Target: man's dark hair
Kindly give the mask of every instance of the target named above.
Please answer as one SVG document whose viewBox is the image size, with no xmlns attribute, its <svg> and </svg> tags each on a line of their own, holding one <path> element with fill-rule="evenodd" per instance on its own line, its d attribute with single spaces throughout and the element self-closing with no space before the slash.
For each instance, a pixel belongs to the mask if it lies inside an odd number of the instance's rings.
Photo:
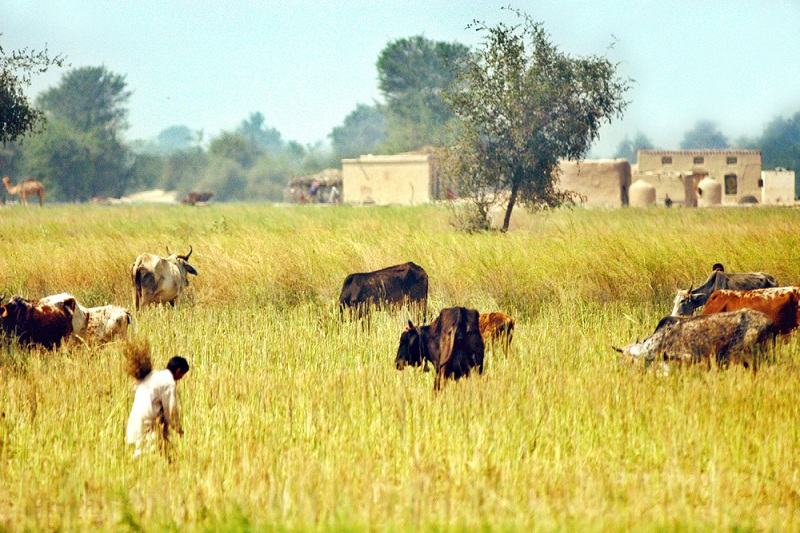
<svg viewBox="0 0 800 533">
<path fill-rule="evenodd" d="M 186 359 L 180 356 L 176 356 L 171 358 L 167 365 L 167 369 L 174 375 L 177 370 L 181 370 L 182 374 L 186 374 L 189 370 L 189 365 Z"/>
</svg>

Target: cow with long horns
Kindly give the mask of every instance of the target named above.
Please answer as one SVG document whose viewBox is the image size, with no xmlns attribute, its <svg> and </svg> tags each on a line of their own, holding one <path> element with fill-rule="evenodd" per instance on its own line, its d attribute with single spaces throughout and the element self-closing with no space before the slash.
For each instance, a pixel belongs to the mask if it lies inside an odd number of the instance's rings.
<svg viewBox="0 0 800 533">
<path fill-rule="evenodd" d="M 192 246 L 186 255 L 170 254 L 168 247 L 167 250 L 169 256 L 165 258 L 152 254 L 141 254 L 131 266 L 131 272 L 136 311 L 153 303 L 169 303 L 173 307 L 183 291 L 188 285 L 188 274 L 197 275 L 197 271 L 187 262 L 192 253 Z"/>
</svg>

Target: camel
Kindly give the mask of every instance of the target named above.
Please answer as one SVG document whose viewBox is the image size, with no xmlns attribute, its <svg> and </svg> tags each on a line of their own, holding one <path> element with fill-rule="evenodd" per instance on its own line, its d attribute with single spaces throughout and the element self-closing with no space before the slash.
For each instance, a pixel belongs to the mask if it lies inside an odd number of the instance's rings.
<svg viewBox="0 0 800 533">
<path fill-rule="evenodd" d="M 41 207 L 43 205 L 45 189 L 43 184 L 39 181 L 30 179 L 19 182 L 17 185 L 11 186 L 9 177 L 7 175 L 1 179 L 10 195 L 19 195 L 22 204 L 26 206 L 28 205 L 28 197 L 38 196 Z"/>
</svg>

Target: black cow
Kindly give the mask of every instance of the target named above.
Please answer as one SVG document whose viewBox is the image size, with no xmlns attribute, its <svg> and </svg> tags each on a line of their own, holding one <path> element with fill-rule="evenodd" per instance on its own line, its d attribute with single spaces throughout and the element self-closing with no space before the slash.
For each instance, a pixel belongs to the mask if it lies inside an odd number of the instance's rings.
<svg viewBox="0 0 800 533">
<path fill-rule="evenodd" d="M 479 375 L 483 373 L 484 353 L 484 344 L 479 327 L 479 311 L 458 307 L 443 309 L 430 326 L 415 327 L 409 319 L 407 328 L 401 335 L 395 365 L 398 370 L 403 370 L 406 365 L 417 366 L 431 362 L 436 372 L 434 386 L 435 391 L 440 389 L 445 378 L 457 379 L 468 376 L 473 368 L 478 368 Z"/>
<path fill-rule="evenodd" d="M 703 286 L 693 289 L 691 285 L 688 290 L 678 290 L 674 302 L 672 316 L 691 316 L 697 308 L 705 305 L 710 295 L 714 292 L 721 289 L 738 290 L 747 290 L 776 287 L 778 286 L 774 277 L 763 272 L 745 273 L 725 273 L 721 264 L 716 264 L 712 273 Z"/>
<path fill-rule="evenodd" d="M 428 283 L 428 276 L 422 268 L 411 262 L 372 272 L 351 274 L 347 276 L 343 284 L 339 300 L 340 310 L 350 309 L 355 311 L 356 315 L 360 317 L 366 314 L 371 306 L 381 307 L 386 306 L 397 306 L 405 304 L 412 304 L 418 306 L 424 315 L 427 305 Z"/>
</svg>

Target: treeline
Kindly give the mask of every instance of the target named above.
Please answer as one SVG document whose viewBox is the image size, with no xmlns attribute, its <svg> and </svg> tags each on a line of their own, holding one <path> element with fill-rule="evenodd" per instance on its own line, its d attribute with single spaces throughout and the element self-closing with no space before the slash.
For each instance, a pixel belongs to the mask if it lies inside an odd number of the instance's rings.
<svg viewBox="0 0 800 533">
<path fill-rule="evenodd" d="M 155 140 L 126 142 L 129 89 L 124 75 L 108 71 L 105 67 L 81 67 L 65 72 L 58 85 L 39 95 L 34 110 L 46 116 L 46 128 L 32 128 L 25 122 L 26 134 L 0 145 L 0 175 L 10 175 L 13 181 L 32 177 L 46 184 L 49 200 L 84 202 L 96 197 L 115 197 L 156 187 L 176 191 L 212 190 L 220 201 L 252 200 L 282 201 L 290 179 L 341 165 L 339 160 L 369 153 L 393 154 L 414 150 L 427 145 L 452 147 L 457 136 L 454 114 L 445 94 L 477 53 L 463 44 L 438 42 L 419 36 L 389 42 L 376 61 L 381 102 L 358 104 L 328 136 L 329 143 L 307 145 L 284 139 L 261 112 L 253 112 L 232 131 L 224 131 L 211 140 L 181 124 L 164 129 Z M 784 167 L 800 171 L 800 110 L 792 118 L 775 117 L 760 137 L 728 140 L 711 121 L 700 121 L 684 137 L 680 149 L 748 148 L 762 150 L 764 168 Z M 620 143 L 615 156 L 635 161 L 636 150 L 656 148 L 642 131 Z M 2 65 L 4 79 L 13 74 L 13 61 Z M 4 131 L 15 124 L 4 117 Z"/>
</svg>

